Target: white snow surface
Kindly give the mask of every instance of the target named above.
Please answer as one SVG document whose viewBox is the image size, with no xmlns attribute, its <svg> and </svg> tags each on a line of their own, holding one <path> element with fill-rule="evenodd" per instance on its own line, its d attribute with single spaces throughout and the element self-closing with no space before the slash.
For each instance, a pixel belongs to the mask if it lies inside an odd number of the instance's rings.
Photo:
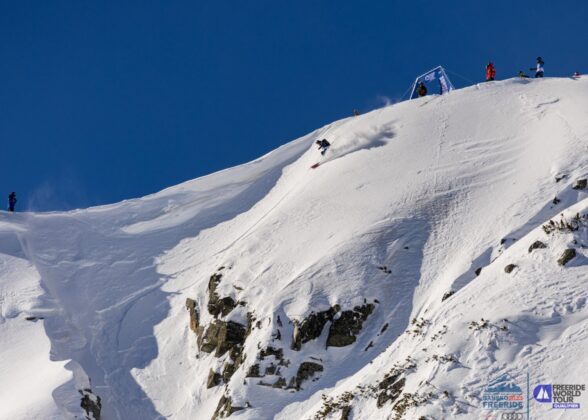
<svg viewBox="0 0 588 420">
<path fill-rule="evenodd" d="M 585 226 L 575 231 L 546 234 L 541 227 L 550 221 L 588 214 L 588 189 L 573 189 L 578 180 L 588 178 L 588 79 L 547 79 L 537 80 L 514 79 L 477 85 L 442 96 L 431 96 L 394 105 L 329 124 L 250 163 L 190 181 L 143 198 L 83 210 L 49 213 L 0 213 L 0 419 L 94 418 L 80 407 L 80 390 L 86 389 L 101 400 L 103 419 L 211 419 L 222 396 L 230 397 L 232 407 L 245 407 L 230 416 L 239 419 L 340 419 L 342 405 L 350 405 L 348 419 L 450 419 L 499 418 L 500 412 L 482 408 L 483 392 L 492 381 L 507 373 L 527 396 L 527 373 L 532 389 L 539 384 L 582 384 L 588 381 L 588 309 L 588 232 Z M 230 354 L 218 357 L 199 348 L 185 305 L 187 297 L 196 301 L 200 325 L 206 327 L 216 319 L 207 311 L 209 278 L 216 273 L 223 274 L 216 293 L 240 303 L 220 320 L 247 324 L 247 314 L 256 317 L 243 348 L 244 361 L 226 383 L 207 388 L 208 371 L 222 372 Z M 352 345 L 327 348 L 329 320 L 318 338 L 291 349 L 294 323 L 337 305 L 343 312 L 370 303 L 375 306 Z M 588 394 L 584 393 L 576 410 L 551 409 L 551 405 L 526 400 L 533 419 L 588 419 Z M 399 397 L 378 407 L 379 383 L 396 367 L 406 382 Z M 297 390 L 271 387 L 281 375 L 288 383 L 304 361 L 322 364 L 323 368 Z M 278 360 L 273 356 L 260 357 L 260 349 L 281 348 L 286 362 L 278 374 L 246 378 L 250 366 L 260 364 L 261 372 Z M 577 256 L 563 267 L 556 262 L 566 248 L 574 248 Z M 331 147 L 322 158 L 313 143 L 322 137 L 331 141 Z M 401 411 L 398 404 L 409 393 L 421 402 Z M 540 239 L 547 247 L 528 252 L 529 246 Z M 509 275 L 503 268 L 509 264 L 517 265 Z M 331 413 L 322 401 L 333 400 Z M 442 301 L 445 292 L 455 293 Z"/>
</svg>

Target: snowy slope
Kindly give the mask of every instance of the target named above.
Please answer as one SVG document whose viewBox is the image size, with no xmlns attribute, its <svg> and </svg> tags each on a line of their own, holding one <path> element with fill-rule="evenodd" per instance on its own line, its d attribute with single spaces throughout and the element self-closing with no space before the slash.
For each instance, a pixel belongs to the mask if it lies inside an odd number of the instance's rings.
<svg viewBox="0 0 588 420">
<path fill-rule="evenodd" d="M 0 214 L 0 291 L 2 341 L 0 345 L 0 418 L 69 418 L 86 415 L 100 405 L 104 419 L 189 418 L 233 417 L 242 419 L 341 418 L 479 418 L 493 413 L 481 407 L 486 387 L 506 373 L 521 388 L 529 372 L 532 386 L 542 383 L 582 383 L 588 372 L 584 351 L 587 341 L 587 229 L 581 217 L 577 230 L 544 233 L 542 224 L 588 214 L 588 190 L 572 188 L 588 174 L 588 80 L 546 79 L 495 82 L 395 105 L 330 124 L 251 163 L 194 180 L 141 199 L 68 213 Z M 548 405 L 530 402 L 533 418 L 583 418 L 582 410 L 550 410 Z M 35 392 L 17 386 L 35 362 Z M 322 159 L 312 144 L 316 138 L 327 138 L 333 145 Z M 576 249 L 576 257 L 562 267 L 556 262 L 566 248 Z M 45 320 L 25 321 L 24 316 L 43 316 Z M 539 239 L 546 247 L 528 250 Z M 504 269 L 509 263 L 517 266 L 508 274 Z M 84 394 L 86 411 L 79 406 Z"/>
</svg>

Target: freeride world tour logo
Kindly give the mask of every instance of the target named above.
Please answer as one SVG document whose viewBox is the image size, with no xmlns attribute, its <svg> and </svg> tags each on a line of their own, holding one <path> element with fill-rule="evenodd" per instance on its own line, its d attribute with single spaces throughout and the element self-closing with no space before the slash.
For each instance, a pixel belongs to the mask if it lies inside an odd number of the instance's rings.
<svg viewBox="0 0 588 420">
<path fill-rule="evenodd" d="M 489 410 L 522 410 L 524 406 L 523 390 L 519 387 L 511 376 L 507 374 L 504 374 L 489 383 L 482 396 L 482 408 Z"/>
<path fill-rule="evenodd" d="M 534 388 L 533 395 L 536 401 L 543 403 L 551 403 L 552 401 L 552 385 L 548 384 L 541 384 Z"/>
<path fill-rule="evenodd" d="M 536 401 L 540 403 L 551 403 L 554 409 L 580 409 L 580 403 L 576 401 L 581 397 L 586 388 L 586 384 L 541 384 L 536 386 L 533 392 L 533 396 Z"/>
</svg>

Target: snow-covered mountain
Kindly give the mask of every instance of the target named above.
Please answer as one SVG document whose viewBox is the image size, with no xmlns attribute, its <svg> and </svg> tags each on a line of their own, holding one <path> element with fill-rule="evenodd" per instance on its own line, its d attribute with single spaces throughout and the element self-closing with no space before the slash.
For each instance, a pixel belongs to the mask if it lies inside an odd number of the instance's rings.
<svg viewBox="0 0 588 420">
<path fill-rule="evenodd" d="M 107 419 L 206 419 L 230 416 L 237 419 L 450 419 L 495 418 L 502 411 L 485 409 L 484 401 L 490 392 L 523 392 L 526 416 L 528 391 L 540 383 L 582 384 L 588 377 L 588 311 L 586 306 L 588 271 L 588 79 L 511 80 L 483 84 L 437 96 L 401 103 L 327 125 L 254 161 L 176 186 L 146 197 L 111 205 L 62 213 L 0 213 L 0 419 L 102 418 Z M 575 410 L 552 409 L 550 404 L 528 401 L 532 419 L 586 418 L 588 407 Z M 333 145 L 322 158 L 312 142 L 325 137 Z M 588 403 L 585 395 L 575 402 Z"/>
</svg>

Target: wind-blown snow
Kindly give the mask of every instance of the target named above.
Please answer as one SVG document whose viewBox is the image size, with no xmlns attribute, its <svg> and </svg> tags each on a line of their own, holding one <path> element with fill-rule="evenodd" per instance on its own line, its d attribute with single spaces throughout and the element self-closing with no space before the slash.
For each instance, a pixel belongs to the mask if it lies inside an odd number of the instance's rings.
<svg viewBox="0 0 588 420">
<path fill-rule="evenodd" d="M 533 383 L 584 383 L 588 370 L 584 352 L 587 342 L 588 233 L 584 230 L 546 235 L 540 227 L 563 212 L 568 219 L 588 212 L 588 190 L 572 189 L 577 180 L 588 176 L 588 80 L 555 79 L 517 80 L 490 83 L 395 105 L 330 124 L 255 161 L 188 182 L 141 199 L 66 213 L 0 213 L 0 418 L 42 418 L 83 416 L 77 390 L 86 388 L 101 399 L 104 419 L 211 418 L 222 395 L 230 396 L 237 419 L 312 418 L 324 408 L 322 394 L 336 400 L 345 392 L 352 393 L 350 419 L 396 418 L 393 402 L 377 408 L 375 388 L 395 365 L 415 364 L 405 372 L 404 393 L 430 394 L 426 402 L 407 411 L 404 418 L 477 418 L 490 412 L 481 408 L 481 397 L 487 385 L 506 372 L 522 387 L 529 372 Z M 209 277 L 224 266 L 217 293 L 242 303 L 223 319 L 246 324 L 248 311 L 257 319 L 244 345 L 245 360 L 226 384 L 207 388 L 209 370 L 220 372 L 227 360 L 199 350 L 185 307 L 186 297 L 196 301 L 202 326 L 215 320 L 207 310 Z M 291 349 L 294 322 L 337 305 L 344 311 L 369 303 L 375 307 L 352 346 L 326 348 L 328 322 L 319 338 L 304 344 L 299 351 Z M 294 378 L 301 361 L 319 362 L 325 369 L 297 391 L 259 385 L 260 380 L 273 383 L 279 376 L 245 377 L 254 362 L 266 367 L 269 360 L 259 360 L 259 350 L 270 346 L 282 348 L 289 365 L 280 367 L 283 378 Z M 550 410 L 550 406 L 530 401 L 533 418 L 583 418 L 583 410 Z M 578 255 L 563 268 L 556 263 L 564 249 L 574 247 Z M 322 137 L 333 144 L 322 158 L 312 142 Z M 535 240 L 546 242 L 547 248 L 527 252 Z M 467 328 L 482 319 L 490 321 L 484 327 Z M 508 275 L 503 269 L 509 263 L 518 266 Z M 43 316 L 45 320 L 25 321 L 24 316 Z M 341 418 L 337 410 L 324 418 Z"/>
</svg>

